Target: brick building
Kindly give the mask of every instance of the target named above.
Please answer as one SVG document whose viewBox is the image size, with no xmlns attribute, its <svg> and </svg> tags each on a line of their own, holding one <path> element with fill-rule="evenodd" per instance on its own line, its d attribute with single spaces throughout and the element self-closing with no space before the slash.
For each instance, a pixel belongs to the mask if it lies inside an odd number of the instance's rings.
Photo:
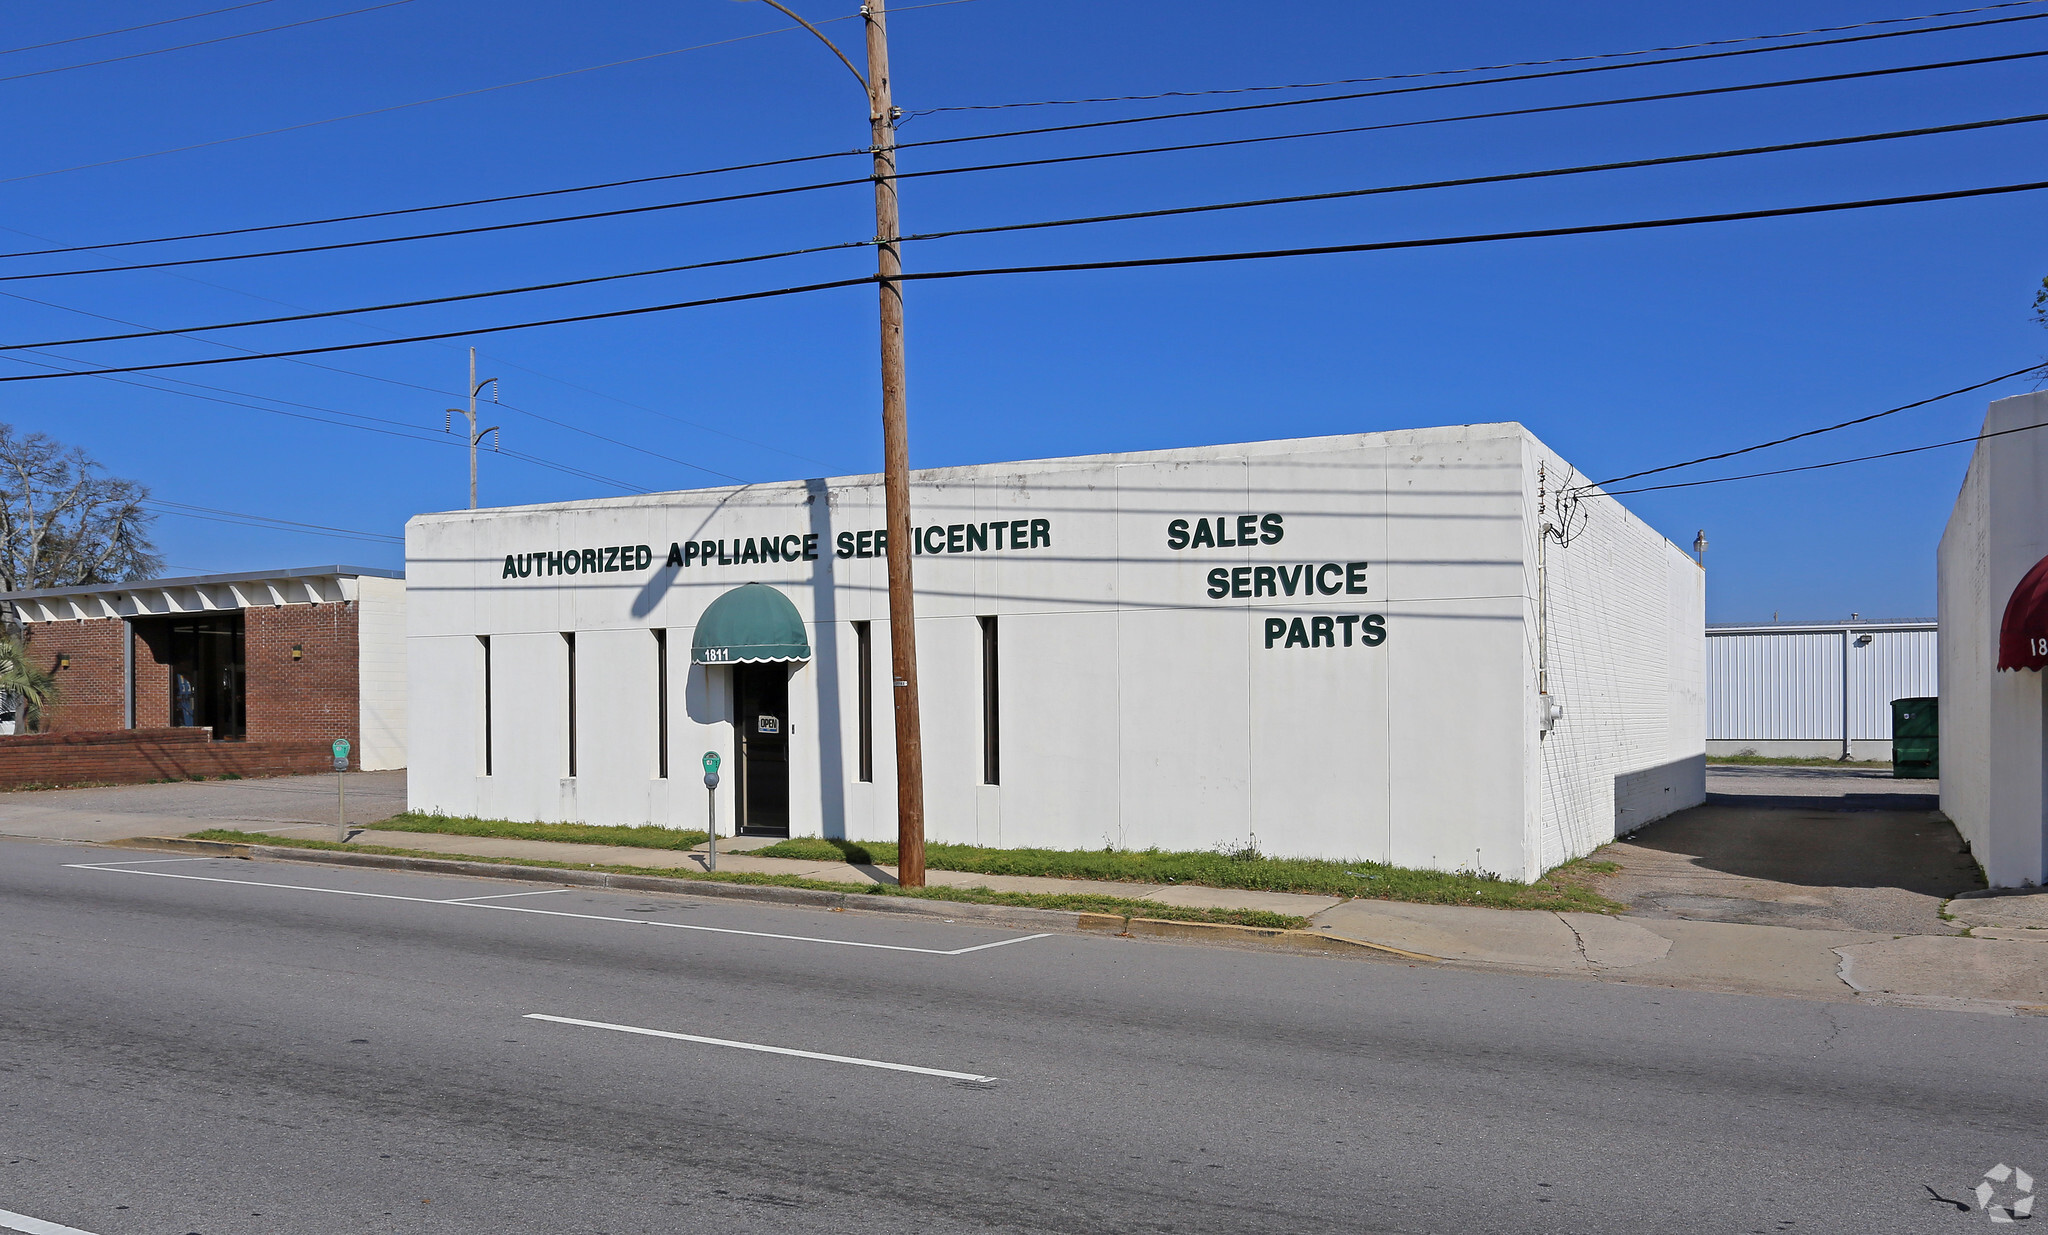
<svg viewBox="0 0 2048 1235">
<path fill-rule="evenodd" d="M 55 672 L 60 691 L 38 734 L 0 737 L 0 785 L 136 781 L 196 775 L 268 775 L 329 770 L 333 740 L 349 741 L 351 765 L 364 771 L 403 767 L 406 761 L 405 588 L 402 573 L 363 568 L 330 566 L 0 593 L 27 631 L 30 654 Z"/>
</svg>

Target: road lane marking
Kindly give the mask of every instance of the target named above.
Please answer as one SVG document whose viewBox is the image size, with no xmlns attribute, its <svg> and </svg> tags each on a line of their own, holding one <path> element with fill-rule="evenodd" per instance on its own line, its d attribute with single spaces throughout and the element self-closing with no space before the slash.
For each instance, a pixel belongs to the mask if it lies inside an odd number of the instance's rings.
<svg viewBox="0 0 2048 1235">
<path fill-rule="evenodd" d="M 444 900 L 438 903 L 451 904 L 464 904 L 486 900 L 549 894 L 570 891 L 568 887 L 547 889 L 462 898 L 455 898 Z"/>
<path fill-rule="evenodd" d="M 93 1235 L 89 1232 L 0 1209 L 0 1229 L 24 1233 L 24 1235 Z"/>
<path fill-rule="evenodd" d="M 503 905 L 466 900 L 451 900 L 246 880 L 138 870 L 127 864 L 98 863 L 94 864 L 63 864 L 70 869 L 286 890 L 555 917 L 838 946 L 942 956 L 956 956 L 1003 945 L 1050 937 L 1049 933 L 1040 933 L 955 949 L 924 948 L 728 928 Z"/>
<path fill-rule="evenodd" d="M 934 1076 L 955 1080 L 986 1084 L 995 1082 L 998 1078 L 947 1070 L 877 1060 L 824 1053 L 632 1026 L 535 1013 L 523 1018 L 638 1035 L 727 1047 L 772 1054 Z"/>
</svg>

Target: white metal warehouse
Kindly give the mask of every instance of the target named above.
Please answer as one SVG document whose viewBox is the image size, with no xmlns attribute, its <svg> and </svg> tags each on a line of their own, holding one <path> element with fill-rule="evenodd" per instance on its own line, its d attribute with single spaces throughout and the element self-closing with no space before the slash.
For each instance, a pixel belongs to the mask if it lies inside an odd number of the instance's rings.
<svg viewBox="0 0 2048 1235">
<path fill-rule="evenodd" d="M 1933 621 L 1713 625 L 1707 628 L 1707 753 L 1712 756 L 1743 755 L 1891 760 L 1892 700 L 1935 697 L 1939 686 L 1937 624 Z"/>
<path fill-rule="evenodd" d="M 1688 557 L 1612 500 L 1594 496 L 1554 513 L 1562 463 L 1518 424 L 1492 424 L 932 470 L 911 475 L 928 832 L 932 839 L 1001 846 L 1205 848 L 1251 841 L 1268 854 L 1354 858 L 1527 877 L 1703 797 L 1703 577 Z M 890 840 L 895 830 L 881 478 L 861 476 L 420 516 L 407 526 L 412 807 L 486 817 L 703 827 L 709 805 L 697 765 L 706 750 L 727 760 L 717 814 L 749 832 Z M 1539 508 L 1568 535 L 1540 537 Z"/>
</svg>

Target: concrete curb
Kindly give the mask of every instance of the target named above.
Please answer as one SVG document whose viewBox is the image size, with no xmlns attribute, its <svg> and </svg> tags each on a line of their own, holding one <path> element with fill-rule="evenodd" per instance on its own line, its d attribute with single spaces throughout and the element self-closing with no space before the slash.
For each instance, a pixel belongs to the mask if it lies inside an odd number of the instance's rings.
<svg viewBox="0 0 2048 1235">
<path fill-rule="evenodd" d="M 850 910 L 960 920 L 1018 928 L 1110 935 L 1354 957 L 1388 956 L 1420 963 L 1441 963 L 1439 958 L 1324 932 L 1127 917 L 1111 914 L 906 898 L 851 891 L 841 892 L 559 868 L 216 841 L 177 837 L 132 837 L 103 842 L 108 847 L 194 853 L 223 857 L 302 862 L 339 866 L 554 883 L 628 891 L 669 893 L 827 910 Z"/>
</svg>

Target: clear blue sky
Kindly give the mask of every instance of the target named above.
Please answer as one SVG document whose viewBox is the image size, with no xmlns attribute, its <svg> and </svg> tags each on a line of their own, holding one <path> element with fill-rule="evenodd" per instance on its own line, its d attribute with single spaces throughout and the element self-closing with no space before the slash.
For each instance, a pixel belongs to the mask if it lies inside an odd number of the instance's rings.
<svg viewBox="0 0 2048 1235">
<path fill-rule="evenodd" d="M 1597 478 L 1886 408 L 2022 367 L 2048 350 L 2028 308 L 2044 272 L 2043 193 L 1840 214 L 1404 252 L 914 285 L 908 298 L 913 464 L 928 466 L 1478 421 L 1519 420 Z M 133 160 L 137 156 L 787 27 L 762 4 L 412 0 L 392 7 L 186 50 L 0 81 L 8 137 L 0 205 L 9 250 L 288 221 L 861 147 L 865 108 L 851 76 L 806 34 L 785 32 L 400 110 Z M 897 98 L 905 109 L 1277 84 L 1425 72 L 1735 38 L 1934 12 L 1928 0 L 1663 5 L 1452 0 L 1432 5 L 973 0 L 900 12 L 891 22 Z M 644 489 L 873 471 L 880 465 L 873 293 L 862 289 L 483 337 L 483 370 L 502 379 L 506 446 Z M 1629 159 L 1986 119 L 2040 110 L 2041 60 L 1721 96 L 906 182 L 903 222 L 913 232 Z M 171 501 L 393 535 L 411 513 L 462 505 L 466 472 L 458 449 L 191 398 L 189 393 L 333 419 L 374 416 L 435 439 L 464 379 L 462 341 L 171 373 L 218 390 L 84 378 L 0 385 L 0 419 L 78 444 Z M 1837 149 L 909 246 L 912 270 L 1341 243 L 1705 213 L 1994 185 L 2039 177 L 2048 124 Z M 0 282 L 0 306 L 8 342 L 99 334 L 98 314 L 161 328 L 406 299 L 861 239 L 873 234 L 869 193 L 854 187 L 627 219 L 161 271 Z M 1708 530 L 1711 620 L 1932 614 L 1934 548 L 1967 459 L 1955 449 L 1831 471 L 1628 498 L 1631 507 L 1680 544 Z M 2045 20 L 1835 47 L 904 152 L 903 170 L 1439 116 L 2048 48 Z M 448 330 L 860 275 L 872 259 L 859 248 L 721 271 L 208 336 L 258 351 Z M 0 263 L 10 273 L 396 234 L 859 175 L 853 160 L 258 237 Z M 158 536 L 176 573 L 335 562 L 398 566 L 400 548 L 164 516 Z M 3 77 L 346 12 L 365 0 L 274 0 L 197 20 L 0 56 Z M 1966 436 L 2011 383 L 1727 467 L 1785 466 Z M 199 12 L 208 0 L 113 0 L 95 5 L 16 6 L 5 40 L 12 48 Z M 933 114 L 905 124 L 904 142 L 1201 105 L 1173 101 Z M 485 505 L 605 496 L 618 487 L 487 454 Z M 204 341 L 174 339 L 58 348 L 70 360 L 125 364 L 230 354 Z M 857 19 L 825 26 L 860 60 Z M 558 428 L 527 411 L 621 440 L 652 455 Z M 800 9 L 817 21 L 851 12 L 812 1 Z M 2048 12 L 2032 4 L 1947 21 Z"/>
</svg>

